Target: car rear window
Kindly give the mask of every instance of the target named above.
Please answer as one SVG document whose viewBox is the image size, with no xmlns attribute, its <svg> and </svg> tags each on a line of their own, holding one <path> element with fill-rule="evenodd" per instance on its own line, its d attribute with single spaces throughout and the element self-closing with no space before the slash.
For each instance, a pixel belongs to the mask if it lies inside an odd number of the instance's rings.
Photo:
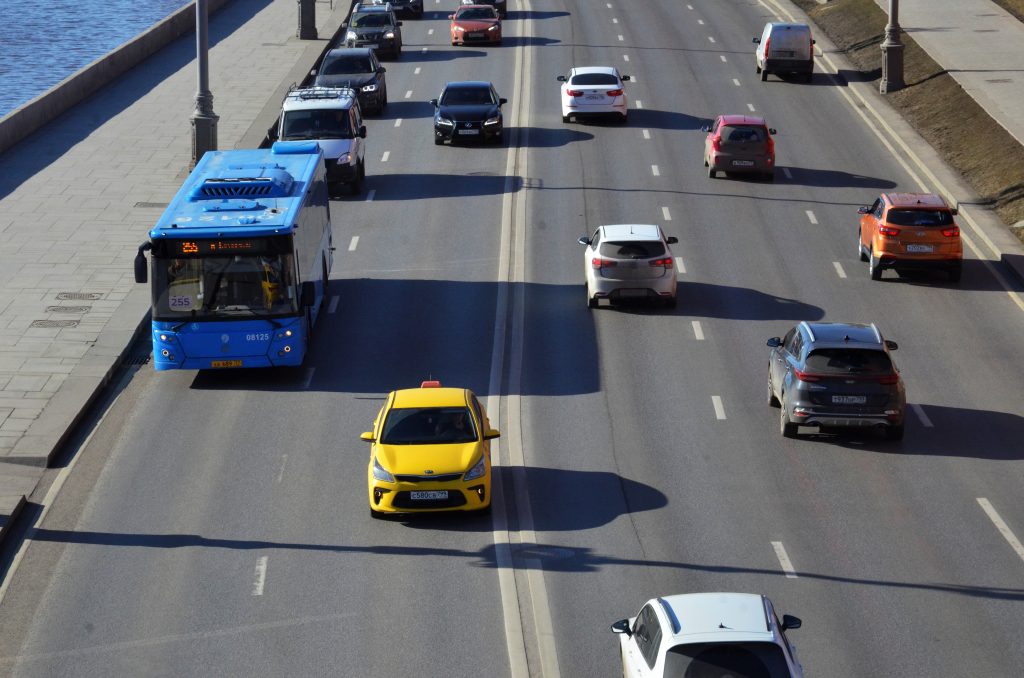
<svg viewBox="0 0 1024 678">
<path fill-rule="evenodd" d="M 614 258 L 636 259 L 658 257 L 664 255 L 666 250 L 664 243 L 660 241 L 638 241 L 634 240 L 624 241 L 607 241 L 600 242 L 599 251 L 602 256 Z"/>
<path fill-rule="evenodd" d="M 716 643 L 694 643 L 672 646 L 666 654 L 664 675 L 679 678 L 694 676 L 715 678 L 729 676 L 748 678 L 789 678 L 790 674 L 782 649 L 774 643 L 762 642 L 747 642 L 737 643 L 720 642 Z"/>
<path fill-rule="evenodd" d="M 730 143 L 741 143 L 764 142 L 767 136 L 766 131 L 762 127 L 743 125 L 727 125 L 721 129 L 721 137 L 722 141 Z"/>
<path fill-rule="evenodd" d="M 900 209 L 890 209 L 885 220 L 892 225 L 915 226 L 948 226 L 954 223 L 953 216 L 950 211 L 942 210 Z"/>
<path fill-rule="evenodd" d="M 813 350 L 807 357 L 806 364 L 809 371 L 824 374 L 830 373 L 843 374 L 878 373 L 892 373 L 892 364 L 890 358 L 884 351 L 872 349 L 827 348 Z"/>
<path fill-rule="evenodd" d="M 585 74 L 579 74 L 574 76 L 571 81 L 572 85 L 582 86 L 593 85 L 618 85 L 618 79 L 613 74 L 597 73 L 587 73 Z"/>
</svg>

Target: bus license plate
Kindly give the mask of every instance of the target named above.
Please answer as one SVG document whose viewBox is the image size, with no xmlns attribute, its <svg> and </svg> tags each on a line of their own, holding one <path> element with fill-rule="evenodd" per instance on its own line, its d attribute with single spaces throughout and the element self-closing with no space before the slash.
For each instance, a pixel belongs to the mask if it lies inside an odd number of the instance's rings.
<svg viewBox="0 0 1024 678">
<path fill-rule="evenodd" d="M 412 500 L 448 500 L 448 491 L 444 491 L 412 491 L 410 494 Z"/>
<path fill-rule="evenodd" d="M 211 368 L 223 368 L 242 367 L 244 361 L 238 360 L 227 360 L 225 361 L 211 361 Z"/>
</svg>

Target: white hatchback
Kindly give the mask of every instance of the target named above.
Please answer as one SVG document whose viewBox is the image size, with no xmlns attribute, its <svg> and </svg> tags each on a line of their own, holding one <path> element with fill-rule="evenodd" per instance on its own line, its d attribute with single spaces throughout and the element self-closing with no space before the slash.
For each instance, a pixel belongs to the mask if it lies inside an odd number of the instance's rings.
<svg viewBox="0 0 1024 678">
<path fill-rule="evenodd" d="M 563 122 L 570 122 L 571 118 L 579 119 L 586 116 L 595 117 L 611 117 L 622 123 L 626 122 L 628 117 L 627 100 L 623 83 L 630 80 L 630 76 L 620 74 L 616 68 L 601 66 L 571 68 L 567 75 L 561 75 L 557 78 L 561 83 L 561 110 Z"/>
<path fill-rule="evenodd" d="M 803 670 L 784 632 L 801 627 L 801 619 L 786 614 L 779 620 L 769 599 L 763 595 L 719 592 L 684 594 L 661 597 L 648 601 L 634 618 L 618 620 L 610 628 L 619 636 L 623 675 L 627 678 L 655 678 L 696 675 L 713 677 L 802 678 Z"/>
<path fill-rule="evenodd" d="M 677 283 L 674 257 L 668 245 L 678 242 L 676 237 L 666 237 L 659 226 L 643 224 L 619 224 L 599 226 L 591 237 L 584 235 L 577 241 L 586 247 L 584 259 L 588 308 L 597 308 L 599 299 L 606 299 L 613 302 L 630 299 L 659 301 L 670 307 L 676 306 Z"/>
</svg>

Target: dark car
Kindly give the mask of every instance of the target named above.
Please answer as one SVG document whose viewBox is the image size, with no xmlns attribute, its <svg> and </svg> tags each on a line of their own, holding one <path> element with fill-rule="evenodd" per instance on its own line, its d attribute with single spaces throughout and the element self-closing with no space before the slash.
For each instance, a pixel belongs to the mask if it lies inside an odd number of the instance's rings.
<svg viewBox="0 0 1024 678">
<path fill-rule="evenodd" d="M 357 92 L 361 110 L 366 113 L 372 112 L 381 113 L 387 105 L 386 70 L 379 62 L 372 48 L 339 48 L 328 51 L 319 68 L 310 74 L 315 76 L 314 87 L 349 87 Z"/>
<path fill-rule="evenodd" d="M 342 25 L 346 30 L 343 47 L 363 47 L 374 48 L 378 54 L 386 54 L 395 59 L 400 58 L 402 47 L 401 21 L 398 21 L 390 5 L 358 5 L 353 11 L 348 22 Z"/>
<path fill-rule="evenodd" d="M 446 140 L 453 141 L 457 139 L 481 139 L 494 143 L 501 143 L 503 131 L 503 120 L 501 107 L 508 100 L 499 97 L 493 85 L 485 81 L 448 82 L 439 98 L 429 101 L 435 107 L 434 124 L 434 143 L 440 145 Z"/>
<path fill-rule="evenodd" d="M 507 12 L 507 0 L 460 0 L 460 5 L 489 5 L 495 8 L 502 19 L 506 18 Z"/>
<path fill-rule="evenodd" d="M 424 0 L 389 0 L 395 12 L 403 11 L 409 13 L 413 18 L 422 19 L 424 10 Z"/>
<path fill-rule="evenodd" d="M 766 343 L 770 347 L 767 395 L 769 405 L 780 408 L 780 431 L 784 437 L 796 437 L 799 426 L 879 428 L 889 440 L 902 440 L 906 405 L 904 384 L 889 352 L 899 348 L 895 342 L 883 339 L 876 326 L 855 323 L 801 322 L 782 338 L 773 337 Z"/>
</svg>

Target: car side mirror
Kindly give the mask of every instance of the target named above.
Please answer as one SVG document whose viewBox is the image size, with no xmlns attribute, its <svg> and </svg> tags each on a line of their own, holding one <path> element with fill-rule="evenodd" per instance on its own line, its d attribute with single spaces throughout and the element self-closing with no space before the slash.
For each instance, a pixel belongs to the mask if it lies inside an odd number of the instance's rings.
<svg viewBox="0 0 1024 678">
<path fill-rule="evenodd" d="M 396 24 L 394 25 L 398 26 L 402 26 L 403 24 L 403 22 L 402 21 L 398 21 L 394 23 Z"/>
<path fill-rule="evenodd" d="M 782 620 L 781 629 L 784 631 L 798 629 L 802 626 L 802 620 L 792 615 L 784 614 Z"/>
<path fill-rule="evenodd" d="M 496 429 L 488 429 L 484 435 L 484 440 L 489 440 L 494 439 L 500 437 L 500 431 Z"/>
<path fill-rule="evenodd" d="M 621 75 L 621 80 L 625 82 L 631 80 L 631 76 L 627 75 L 623 75 L 622 77 Z"/>
<path fill-rule="evenodd" d="M 300 299 L 302 307 L 312 307 L 315 303 L 315 283 L 312 281 L 309 281 L 302 283 Z"/>
<path fill-rule="evenodd" d="M 816 42 L 813 38 L 811 41 L 812 46 L 814 44 L 816 44 Z"/>
<path fill-rule="evenodd" d="M 950 210 L 950 211 L 953 216 L 954 216 L 958 215 L 959 211 L 957 207 L 955 207 Z"/>
<path fill-rule="evenodd" d="M 437 108 L 438 106 L 438 99 L 432 99 L 428 102 L 434 107 Z"/>
<path fill-rule="evenodd" d="M 560 75 L 555 79 L 560 82 L 567 82 L 567 77 L 564 75 Z"/>
<path fill-rule="evenodd" d="M 631 632 L 629 628 L 629 624 L 628 619 L 622 619 L 613 623 L 610 628 L 613 633 L 620 634 L 624 634 L 631 638 Z"/>
<path fill-rule="evenodd" d="M 499 98 L 499 106 L 507 103 L 507 98 Z"/>
<path fill-rule="evenodd" d="M 866 214 L 870 213 L 871 210 L 869 206 L 862 206 L 857 209 L 858 214 Z"/>
<path fill-rule="evenodd" d="M 134 260 L 134 275 L 136 283 L 148 283 L 148 267 L 146 258 L 144 252 L 149 250 L 153 247 L 150 242 L 145 242 L 139 246 L 137 254 Z"/>
<path fill-rule="evenodd" d="M 588 236 L 584 235 L 585 236 L 581 236 L 578 240 L 578 243 L 582 245 L 588 246 L 590 245 L 592 241 L 591 240 Z"/>
<path fill-rule="evenodd" d="M 378 73 L 382 74 L 387 72 L 387 70 L 385 67 L 381 66 L 378 70 Z"/>
<path fill-rule="evenodd" d="M 365 139 L 367 135 L 367 129 L 365 125 L 361 125 L 359 129 L 359 137 Z"/>
<path fill-rule="evenodd" d="M 372 431 L 362 432 L 360 436 L 360 439 L 366 442 L 371 442 L 369 443 L 375 442 Z"/>
<path fill-rule="evenodd" d="M 347 28 L 348 24 L 348 22 L 342 22 L 339 26 L 343 29 Z"/>
<path fill-rule="evenodd" d="M 774 128 L 769 128 L 768 131 L 770 135 L 775 135 L 777 134 L 777 130 Z"/>
<path fill-rule="evenodd" d="M 766 343 L 768 347 L 778 347 L 782 345 L 782 341 L 780 337 L 773 337 L 768 339 Z"/>
<path fill-rule="evenodd" d="M 453 20 L 454 18 L 454 14 L 449 14 L 447 18 L 450 20 Z"/>
<path fill-rule="evenodd" d="M 668 244 L 677 244 L 678 242 L 678 238 L 674 236 L 670 236 L 666 238 L 667 245 Z"/>
<path fill-rule="evenodd" d="M 711 129 L 711 125 L 704 125 L 701 127 L 701 131 L 708 133 L 709 133 Z"/>
<path fill-rule="evenodd" d="M 316 69 L 311 69 L 309 75 L 315 77 L 317 73 Z"/>
<path fill-rule="evenodd" d="M 760 44 L 760 37 L 755 37 L 752 39 L 752 43 L 755 44 Z"/>
<path fill-rule="evenodd" d="M 899 347 L 897 343 L 897 342 L 890 340 L 885 340 L 885 344 L 888 349 L 894 351 L 898 349 Z"/>
</svg>

